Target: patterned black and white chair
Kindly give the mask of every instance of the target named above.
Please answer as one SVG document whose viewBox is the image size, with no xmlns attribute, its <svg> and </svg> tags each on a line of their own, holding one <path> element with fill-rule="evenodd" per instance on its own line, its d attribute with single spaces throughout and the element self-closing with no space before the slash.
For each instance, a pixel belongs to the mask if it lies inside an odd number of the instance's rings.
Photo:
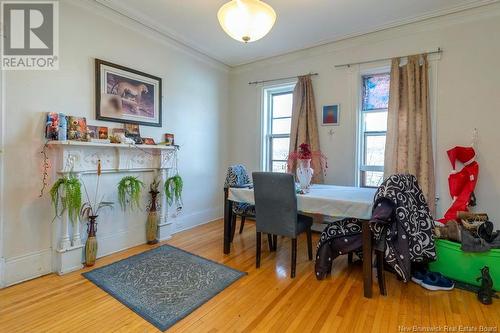
<svg viewBox="0 0 500 333">
<path fill-rule="evenodd" d="M 251 185 L 251 181 L 249 177 L 245 166 L 240 164 L 239 164 L 228 167 L 227 173 L 225 182 L 224 187 L 226 190 L 231 187 L 246 187 Z M 231 220 L 232 227 L 231 242 L 234 238 L 235 231 L 236 227 L 236 219 L 238 215 L 241 220 L 239 232 L 241 234 L 243 230 L 246 218 L 250 217 L 255 219 L 255 206 L 250 204 L 244 203 L 233 203 L 233 209 L 232 222 Z"/>
<path fill-rule="evenodd" d="M 321 234 L 317 247 L 315 267 L 315 272 L 317 280 L 323 280 L 331 273 L 333 260 L 339 256 L 347 254 L 349 263 L 352 263 L 353 253 L 357 253 L 358 257 L 362 258 L 362 226 L 363 220 L 352 218 L 345 218 L 340 220 L 334 221 L 327 225 Z"/>
<path fill-rule="evenodd" d="M 369 221 L 355 218 L 346 218 L 329 223 L 325 228 L 321 234 L 320 239 L 317 246 L 317 250 L 315 266 L 315 275 L 318 280 L 324 280 L 331 272 L 334 259 L 347 253 L 349 265 L 353 262 L 353 254 L 356 254 L 359 258 L 363 260 L 363 236 L 362 234 L 363 224 L 369 223 Z M 376 252 L 377 273 L 380 292 L 383 296 L 387 294 L 383 271 L 383 253 Z"/>
<path fill-rule="evenodd" d="M 375 194 L 371 221 L 369 221 L 374 240 L 374 245 L 377 256 L 377 265 L 379 269 L 379 282 L 383 287 L 385 295 L 385 280 L 382 267 L 385 263 L 396 273 L 399 278 L 405 282 L 410 281 L 412 265 L 424 263 L 435 260 L 436 256 L 434 237 L 432 231 L 434 227 L 434 221 L 422 191 L 415 176 L 408 174 L 397 174 L 386 178 Z"/>
</svg>

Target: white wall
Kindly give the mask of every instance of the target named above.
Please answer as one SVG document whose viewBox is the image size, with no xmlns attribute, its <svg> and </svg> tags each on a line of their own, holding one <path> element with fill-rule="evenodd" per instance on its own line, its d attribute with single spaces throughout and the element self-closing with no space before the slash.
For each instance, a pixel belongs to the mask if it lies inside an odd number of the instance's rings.
<svg viewBox="0 0 500 333">
<path fill-rule="evenodd" d="M 160 140 L 163 133 L 172 131 L 182 148 L 179 154 L 181 173 L 185 180 L 184 215 L 176 221 L 176 228 L 181 229 L 219 217 L 222 213 L 221 186 L 228 163 L 243 162 L 253 171 L 260 168 L 260 115 L 261 87 L 249 86 L 248 81 L 290 76 L 310 72 L 319 72 L 320 76 L 314 78 L 318 112 L 324 104 L 341 103 L 341 125 L 332 129 L 336 132 L 331 138 L 327 133 L 330 127 L 320 127 L 322 149 L 328 156 L 330 166 L 326 180 L 331 184 L 353 185 L 355 180 L 356 123 L 354 82 L 361 68 L 335 69 L 335 64 L 410 54 L 441 47 L 445 50 L 442 59 L 432 62 L 432 93 L 437 92 L 433 102 L 435 117 L 438 193 L 441 197 L 438 207 L 441 212 L 448 207 L 447 177 L 450 167 L 444 152 L 453 145 L 469 145 L 472 128 L 477 127 L 479 131 L 478 151 L 481 168 L 477 191 L 478 211 L 486 211 L 500 227 L 500 156 L 497 149 L 500 137 L 496 127 L 500 121 L 499 64 L 500 4 L 371 34 L 262 61 L 228 70 L 225 66 L 212 60 L 89 1 L 63 0 L 60 4 L 60 70 L 51 72 L 5 72 L 0 80 L 2 84 L 2 115 L 0 119 L 0 161 L 3 165 L 3 179 L 0 175 L 0 281 L 9 284 L 51 271 L 51 221 L 53 215 L 48 196 L 37 198 L 41 183 L 41 161 L 39 152 L 43 144 L 44 112 L 53 111 L 87 117 L 89 123 L 112 127 L 120 124 L 94 121 L 94 58 L 99 58 L 163 77 L 163 128 L 141 127 L 142 134 Z M 111 251 L 106 242 L 115 234 L 122 233 L 125 246 L 144 240 L 134 234 L 142 232 L 144 214 L 138 213 L 131 218 L 117 209 L 104 215 L 98 231 L 103 251 Z M 106 189 L 114 187 L 120 176 L 102 178 Z M 150 174 L 137 174 L 148 183 Z M 5 280 L 2 281 L 2 264 L 5 258 Z M 117 195 L 111 190 L 108 195 L 115 200 Z M 92 186 L 94 178 L 88 176 L 87 182 Z M 363 67 L 387 65 L 380 63 Z"/>
<path fill-rule="evenodd" d="M 94 96 L 94 57 L 106 60 L 161 77 L 163 81 L 163 128 L 141 126 L 141 134 L 159 141 L 166 132 L 175 133 L 176 143 L 181 144 L 179 168 L 185 182 L 183 215 L 174 223 L 178 231 L 222 216 L 222 201 L 221 188 L 223 174 L 227 164 L 226 139 L 228 88 L 228 67 L 193 51 L 90 1 L 60 1 L 60 69 L 56 71 L 14 71 L 5 73 L 4 118 L 6 123 L 2 127 L 4 172 L 1 214 L 4 227 L 0 254 L 6 260 L 5 283 L 9 284 L 51 271 L 51 222 L 53 215 L 48 194 L 38 199 L 42 176 L 40 151 L 44 141 L 44 114 L 48 111 L 62 112 L 71 115 L 86 117 L 89 124 L 119 127 L 118 123 L 95 121 Z M 144 240 L 145 212 L 130 216 L 123 214 L 118 207 L 103 215 L 98 232 L 102 242 L 100 249 L 117 250 L 105 242 L 116 233 L 123 234 L 121 241 L 127 246 Z M 119 175 L 102 179 L 109 199 L 116 200 L 115 188 Z M 148 184 L 151 174 L 136 174 Z M 84 176 L 90 187 L 94 182 L 93 176 Z"/>
<path fill-rule="evenodd" d="M 319 120 L 322 105 L 341 103 L 340 127 L 320 127 L 320 142 L 322 151 L 327 154 L 329 167 L 326 183 L 354 186 L 356 170 L 356 97 L 355 81 L 359 71 L 374 66 L 388 65 L 388 62 L 335 70 L 334 65 L 418 53 L 439 48 L 445 50 L 440 60 L 431 61 L 431 92 L 435 131 L 437 192 L 441 198 L 438 204 L 439 218 L 450 204 L 447 186 L 447 177 L 451 167 L 446 157 L 446 150 L 456 145 L 468 145 L 474 128 L 478 128 L 479 136 L 477 149 L 480 166 L 480 175 L 476 193 L 478 201 L 477 211 L 487 212 L 500 228 L 500 156 L 498 149 L 500 138 L 498 127 L 500 120 L 500 45 L 497 41 L 500 33 L 500 3 L 473 10 L 371 34 L 301 51 L 239 67 L 231 71 L 230 80 L 231 163 L 240 162 L 245 164 L 252 170 L 259 170 L 261 136 L 260 127 L 262 86 L 247 85 L 249 81 L 286 77 L 311 72 L 318 72 L 319 76 L 313 78 Z M 332 128 L 335 133 L 332 137 L 327 133 Z"/>
</svg>

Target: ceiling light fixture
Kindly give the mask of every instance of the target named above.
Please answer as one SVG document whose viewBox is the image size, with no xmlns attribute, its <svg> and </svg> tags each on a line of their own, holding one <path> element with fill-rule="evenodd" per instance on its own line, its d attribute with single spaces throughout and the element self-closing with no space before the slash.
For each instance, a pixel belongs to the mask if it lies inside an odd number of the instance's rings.
<svg viewBox="0 0 500 333">
<path fill-rule="evenodd" d="M 247 43 L 255 41 L 262 38 L 270 31 L 274 24 L 276 19 L 276 14 L 272 7 L 262 1 L 256 0 L 232 0 L 221 7 L 218 12 L 217 16 L 220 24 L 225 32 L 231 37 L 241 42 Z"/>
</svg>

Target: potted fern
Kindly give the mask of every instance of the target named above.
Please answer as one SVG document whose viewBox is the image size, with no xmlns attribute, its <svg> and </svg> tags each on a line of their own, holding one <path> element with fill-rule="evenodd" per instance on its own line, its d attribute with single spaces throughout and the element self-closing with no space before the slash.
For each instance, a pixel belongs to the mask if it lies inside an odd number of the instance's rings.
<svg viewBox="0 0 500 333">
<path fill-rule="evenodd" d="M 122 178 L 118 184 L 118 196 L 119 202 L 124 212 L 129 205 L 132 210 L 135 208 L 140 208 L 140 197 L 142 189 L 145 184 L 136 177 L 132 176 L 127 176 Z"/>
<path fill-rule="evenodd" d="M 177 210 L 180 211 L 182 208 L 182 201 L 183 181 L 181 177 L 178 173 L 174 176 L 168 178 L 165 182 L 164 188 L 166 197 L 167 203 L 170 207 L 175 202 L 177 206 Z"/>
<path fill-rule="evenodd" d="M 59 178 L 54 184 L 50 190 L 51 201 L 54 207 L 55 213 L 54 219 L 62 215 L 67 209 L 70 221 L 75 223 L 75 218 L 78 214 L 82 201 L 81 183 L 78 178 L 73 175 Z"/>
</svg>

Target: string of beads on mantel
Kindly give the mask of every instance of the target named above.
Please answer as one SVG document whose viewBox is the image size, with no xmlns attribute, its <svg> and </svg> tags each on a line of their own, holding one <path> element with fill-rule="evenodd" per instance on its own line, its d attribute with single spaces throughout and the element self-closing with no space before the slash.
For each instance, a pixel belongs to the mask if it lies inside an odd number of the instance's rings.
<svg viewBox="0 0 500 333">
<path fill-rule="evenodd" d="M 42 183 L 39 195 L 39 197 L 42 197 L 48 185 L 48 181 L 49 175 L 48 173 L 50 168 L 50 162 L 47 151 L 50 140 L 47 140 L 44 144 L 42 149 L 40 152 L 43 160 L 42 165 Z M 130 146 L 146 154 L 154 156 L 159 156 L 161 152 L 155 151 L 149 151 L 138 146 L 132 143 Z M 180 145 L 174 145 L 176 150 L 180 150 Z M 176 157 L 175 165 L 177 170 L 177 155 Z M 99 160 L 100 158 L 97 153 L 95 155 Z"/>
</svg>

